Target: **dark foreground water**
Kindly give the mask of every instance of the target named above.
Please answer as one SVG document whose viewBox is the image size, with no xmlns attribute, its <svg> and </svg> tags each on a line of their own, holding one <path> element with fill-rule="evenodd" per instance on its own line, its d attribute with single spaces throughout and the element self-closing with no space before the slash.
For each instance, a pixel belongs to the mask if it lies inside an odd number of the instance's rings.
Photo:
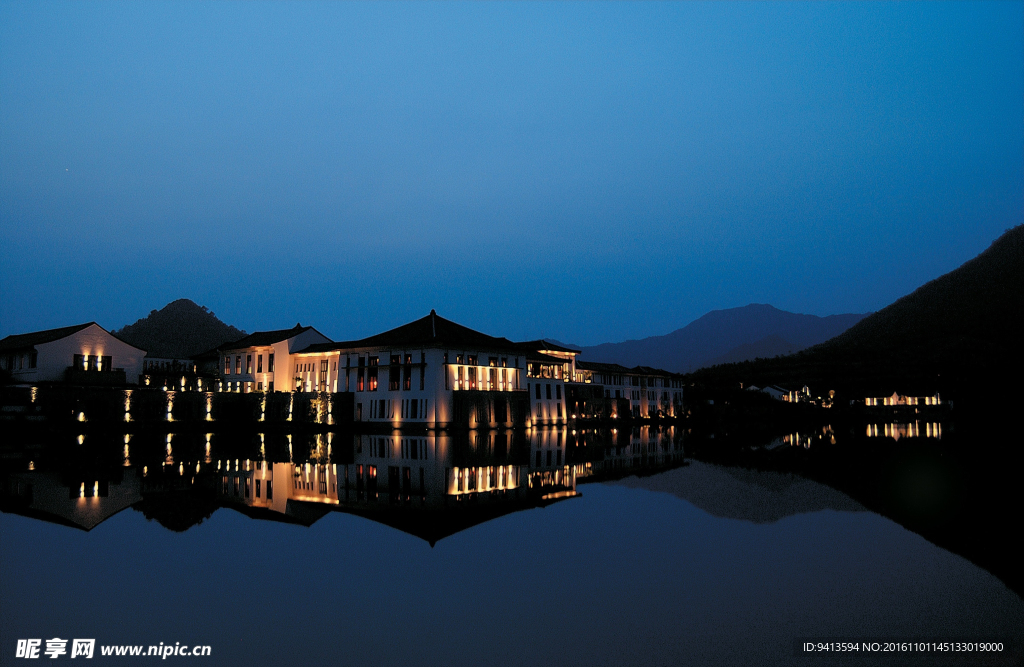
<svg viewBox="0 0 1024 667">
<path fill-rule="evenodd" d="M 827 487 L 787 475 L 725 468 L 668 457 L 647 460 L 663 472 L 583 484 L 592 468 L 578 467 L 574 497 L 569 478 L 513 502 L 509 493 L 491 501 L 495 517 L 431 542 L 367 517 L 333 510 L 321 516 L 257 514 L 211 471 L 216 493 L 228 492 L 217 510 L 198 524 L 176 533 L 128 506 L 85 532 L 65 508 L 112 501 L 134 483 L 151 494 L 168 485 L 145 486 L 156 472 L 130 462 L 118 483 L 105 482 L 105 496 L 93 498 L 66 468 L 51 478 L 63 492 L 47 499 L 43 483 L 37 483 L 34 508 L 0 515 L 0 663 L 33 664 L 15 657 L 17 639 L 93 638 L 100 645 L 210 645 L 211 657 L 168 657 L 168 661 L 195 664 L 491 665 L 1014 664 L 1013 660 L 962 654 L 916 661 L 908 657 L 794 657 L 794 639 L 802 637 L 977 639 L 1000 638 L 1019 649 L 1024 631 L 1024 602 L 995 577 Z M 540 474 L 567 469 L 547 460 L 545 449 L 564 452 L 564 435 L 534 435 L 528 452 L 490 451 L 489 457 L 519 457 L 523 489 L 542 486 Z M 342 458 L 341 471 L 370 462 L 416 466 L 406 445 L 390 453 L 364 437 Z M 431 441 L 432 452 L 416 452 L 435 464 L 443 501 L 452 501 L 453 471 L 471 454 Z M 439 526 L 430 491 L 417 498 L 415 474 L 410 499 L 400 495 L 378 519 L 401 523 L 403 510 Z M 98 647 L 91 664 L 149 664 L 159 658 L 101 658 Z M 195 467 L 187 457 L 164 466 L 174 473 Z M 370 499 L 357 500 L 353 481 L 351 510 L 370 506 Z M 382 480 L 376 503 L 391 502 Z M 307 472 L 298 464 L 293 496 Z M 216 450 L 198 467 L 215 469 Z M 330 478 L 343 499 L 341 472 Z M 527 503 L 547 505 L 504 513 Z M 273 493 L 286 496 L 280 476 Z"/>
</svg>

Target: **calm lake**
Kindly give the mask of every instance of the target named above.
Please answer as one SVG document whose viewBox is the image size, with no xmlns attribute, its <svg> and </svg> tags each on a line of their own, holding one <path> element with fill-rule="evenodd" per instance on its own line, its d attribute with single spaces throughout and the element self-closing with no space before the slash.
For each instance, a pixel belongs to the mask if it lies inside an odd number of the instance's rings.
<svg viewBox="0 0 1024 667">
<path fill-rule="evenodd" d="M 100 656 L 101 645 L 209 645 L 210 657 L 171 656 L 167 660 L 200 664 L 485 665 L 1016 664 L 1024 635 L 1024 601 L 989 573 L 862 506 L 836 490 L 792 475 L 710 465 L 687 458 L 685 437 L 671 428 L 644 427 L 621 433 L 535 429 L 522 433 L 332 435 L 232 434 L 71 435 L 54 440 L 23 439 L 3 443 L 3 513 L 0 517 L 0 663 L 15 664 L 18 639 L 52 639 L 95 638 L 97 664 L 132 664 L 156 659 Z M 991 637 L 1007 643 L 1002 655 L 879 656 L 794 655 L 798 638 L 977 640 Z"/>
</svg>

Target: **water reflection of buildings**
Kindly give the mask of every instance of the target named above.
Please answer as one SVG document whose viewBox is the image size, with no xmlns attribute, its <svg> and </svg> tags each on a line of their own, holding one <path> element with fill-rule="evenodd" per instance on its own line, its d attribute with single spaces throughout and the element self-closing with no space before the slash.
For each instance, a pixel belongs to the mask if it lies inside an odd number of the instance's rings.
<svg viewBox="0 0 1024 667">
<path fill-rule="evenodd" d="M 109 474 L 91 474 L 84 470 L 76 474 L 72 471 L 51 470 L 43 471 L 33 470 L 36 463 L 30 462 L 30 470 L 5 476 L 2 486 L 3 500 L 2 510 L 86 530 L 90 530 L 112 516 L 132 506 L 142 498 L 140 480 L 135 470 L 127 470 L 113 480 Z"/>
<path fill-rule="evenodd" d="M 836 444 L 836 437 L 831 425 L 826 425 L 818 429 L 805 432 L 794 432 L 789 434 L 785 434 L 773 440 L 764 447 L 767 449 L 774 449 L 778 447 L 785 446 L 801 447 L 808 450 L 812 445 L 821 443 Z"/>
<path fill-rule="evenodd" d="M 684 451 L 681 431 L 674 426 L 656 425 L 643 425 L 622 429 L 586 429 L 569 432 L 571 458 L 577 477 L 597 477 L 602 478 L 623 476 L 645 471 L 654 471 L 684 464 Z"/>
<path fill-rule="evenodd" d="M 575 469 L 567 461 L 565 428 L 522 431 L 473 431 L 450 435 L 441 433 L 338 436 L 331 434 L 249 436 L 248 440 L 214 434 L 170 434 L 97 443 L 97 435 L 57 446 L 45 465 L 34 460 L 3 476 L 3 510 L 88 530 L 128 506 L 174 530 L 184 530 L 207 518 L 219 508 L 231 508 L 253 518 L 311 525 L 332 510 L 355 514 L 407 531 L 433 543 L 450 534 L 510 512 L 542 506 L 577 495 Z M 104 470 L 85 479 L 79 461 L 61 454 L 91 451 L 103 449 Z"/>
<path fill-rule="evenodd" d="M 940 422 L 926 422 L 923 427 L 919 421 L 911 423 L 887 423 L 880 426 L 876 424 L 869 424 L 866 428 L 866 436 L 871 437 L 884 437 L 896 440 L 908 437 L 920 437 L 942 439 L 942 426 Z"/>
<path fill-rule="evenodd" d="M 931 396 L 915 396 L 901 395 L 895 391 L 891 396 L 877 397 L 868 397 L 864 399 L 864 404 L 869 407 L 885 406 L 892 407 L 937 406 L 943 405 L 943 401 L 938 393 Z"/>
</svg>

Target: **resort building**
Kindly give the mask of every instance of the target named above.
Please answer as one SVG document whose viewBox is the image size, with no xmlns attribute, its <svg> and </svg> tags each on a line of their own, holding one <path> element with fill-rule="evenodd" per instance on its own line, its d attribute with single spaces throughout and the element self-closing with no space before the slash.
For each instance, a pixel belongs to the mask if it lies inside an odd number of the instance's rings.
<svg viewBox="0 0 1024 667">
<path fill-rule="evenodd" d="M 531 417 L 533 425 L 553 425 L 566 423 L 569 418 L 567 386 L 575 375 L 575 357 L 581 352 L 543 340 L 519 343 L 526 358 L 527 391 L 529 396 Z"/>
<path fill-rule="evenodd" d="M 896 407 L 903 406 L 938 406 L 943 404 L 941 397 L 938 393 L 931 396 L 913 396 L 901 395 L 895 392 L 891 396 L 879 397 L 868 397 L 864 399 L 865 406 L 873 407 L 880 406 Z"/>
<path fill-rule="evenodd" d="M 395 428 L 404 425 L 432 428 L 505 428 L 521 426 L 559 426 L 578 419 L 662 418 L 680 415 L 682 399 L 682 376 L 658 369 L 578 361 L 580 351 L 545 340 L 519 342 L 488 335 L 440 317 L 433 310 L 426 317 L 364 339 L 334 342 L 311 326 L 254 333 L 189 359 L 149 358 L 144 351 L 117 339 L 94 323 L 10 337 L 0 340 L 0 367 L 21 384 L 62 381 L 80 384 L 134 385 L 161 390 L 168 395 L 157 399 L 144 392 L 124 400 L 124 421 L 229 421 L 250 418 L 269 423 L 286 422 L 333 425 L 355 421 Z M 256 393 L 251 404 L 228 397 L 215 397 L 217 393 Z"/>
<path fill-rule="evenodd" d="M 75 384 L 112 385 L 137 384 L 146 352 L 120 340 L 94 322 L 31 333 L 8 336 L 0 341 L 0 370 L 8 371 L 15 382 L 21 384 L 34 384 L 44 382 L 67 382 Z"/>
<path fill-rule="evenodd" d="M 292 354 L 313 344 L 330 343 L 330 339 L 312 327 L 297 325 L 290 329 L 254 333 L 234 342 L 225 344 L 218 348 L 222 383 L 221 390 L 245 393 L 255 391 L 275 392 L 275 377 L 278 391 L 314 391 L 318 389 L 308 381 L 314 376 L 312 372 L 301 373 L 293 364 L 306 364 Z M 304 376 L 307 380 L 300 385 L 297 380 Z"/>
<path fill-rule="evenodd" d="M 610 403 L 618 399 L 628 399 L 628 414 L 635 418 L 673 417 L 681 414 L 683 391 L 682 375 L 654 368 L 642 366 L 627 368 L 617 364 L 598 363 L 576 360 L 576 384 L 601 388 L 591 399 L 599 405 L 600 391 L 604 392 L 604 398 L 610 400 L 606 404 L 607 416 L 622 418 L 626 416 L 617 403 Z M 580 410 L 585 413 L 581 402 Z"/>
<path fill-rule="evenodd" d="M 296 385 L 326 391 L 354 393 L 354 421 L 395 425 L 414 423 L 432 427 L 444 427 L 455 423 L 473 428 L 522 425 L 526 422 L 528 407 L 525 378 L 526 355 L 520 346 L 507 339 L 489 336 L 441 317 L 433 309 L 429 315 L 386 332 L 358 340 L 335 343 L 325 342 L 310 345 L 292 355 Z"/>
</svg>

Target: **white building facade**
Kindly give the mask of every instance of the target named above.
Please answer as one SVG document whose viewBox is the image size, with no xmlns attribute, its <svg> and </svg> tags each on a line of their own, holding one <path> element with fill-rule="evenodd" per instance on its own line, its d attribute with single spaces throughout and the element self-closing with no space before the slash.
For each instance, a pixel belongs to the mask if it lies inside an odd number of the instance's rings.
<svg viewBox="0 0 1024 667">
<path fill-rule="evenodd" d="M 44 382 L 66 382 L 86 384 L 138 384 L 146 351 L 120 340 L 94 322 L 32 333 L 8 336 L 0 341 L 0 369 L 8 371 L 15 382 L 29 384 Z"/>
<path fill-rule="evenodd" d="M 218 348 L 220 356 L 219 369 L 222 380 L 221 390 L 245 393 L 256 391 L 316 391 L 306 383 L 300 384 L 298 380 L 301 376 L 295 364 L 304 363 L 293 357 L 293 353 L 312 344 L 331 343 L 329 339 L 314 328 L 298 324 L 291 329 L 255 333 L 232 343 L 228 343 Z"/>
<path fill-rule="evenodd" d="M 360 340 L 311 345 L 291 355 L 296 385 L 311 390 L 354 393 L 353 420 L 393 425 L 420 424 L 430 427 L 443 427 L 456 422 L 472 427 L 510 425 L 514 401 L 525 399 L 525 353 L 509 339 L 489 336 L 440 317 L 432 310 L 430 315 L 386 332 Z"/>
</svg>

